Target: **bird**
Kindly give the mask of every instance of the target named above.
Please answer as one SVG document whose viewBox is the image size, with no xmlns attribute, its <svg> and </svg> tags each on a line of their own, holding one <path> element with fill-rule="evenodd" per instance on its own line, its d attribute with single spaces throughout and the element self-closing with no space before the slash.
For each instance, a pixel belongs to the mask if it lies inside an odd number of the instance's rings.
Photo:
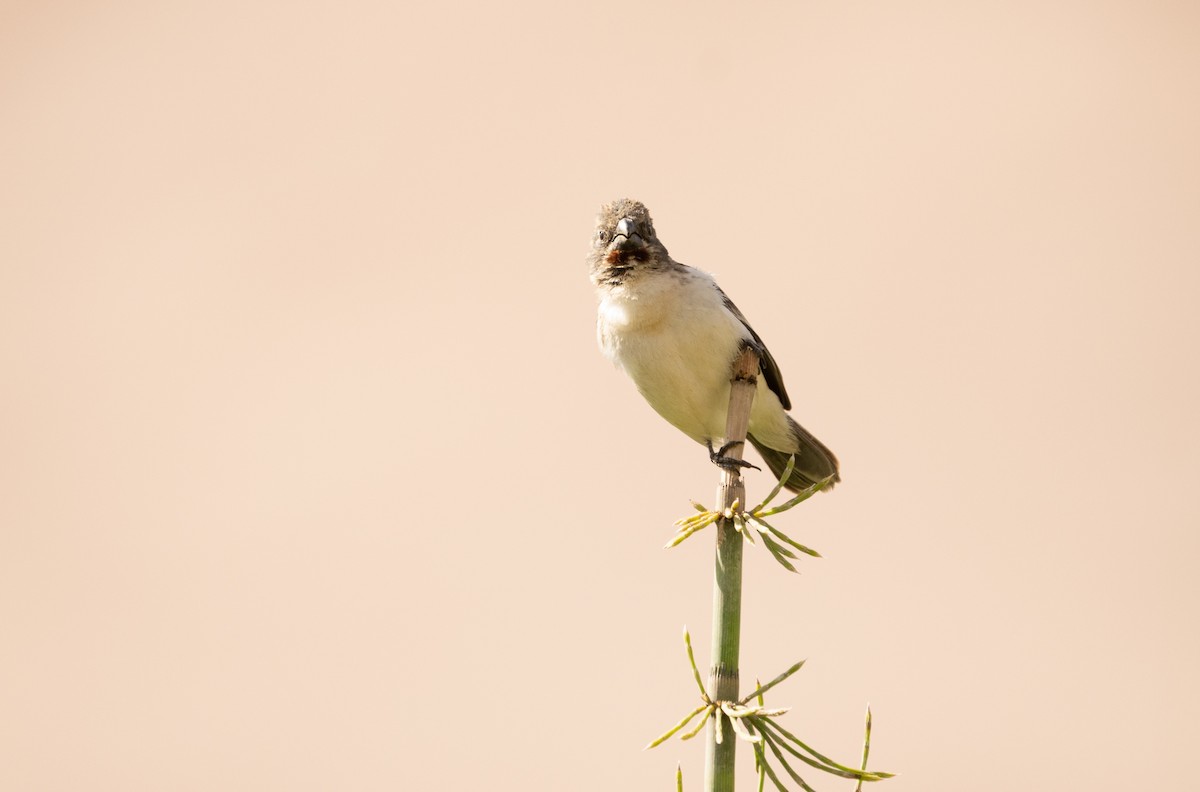
<svg viewBox="0 0 1200 792">
<path fill-rule="evenodd" d="M 675 261 L 661 242 L 645 204 L 631 199 L 620 199 L 601 206 L 587 260 L 598 298 L 597 339 L 602 353 L 629 376 L 646 401 L 665 420 L 709 450 L 710 460 L 722 467 L 750 465 L 724 455 L 732 444 L 714 450 L 713 442 L 723 438 L 730 394 L 731 365 L 745 345 L 751 345 L 760 356 L 760 372 L 752 405 L 747 438 L 778 480 L 794 454 L 794 469 L 783 485 L 795 493 L 828 479 L 827 488 L 841 479 L 836 455 L 787 414 L 792 406 L 778 365 L 746 318 L 709 273 Z"/>
</svg>

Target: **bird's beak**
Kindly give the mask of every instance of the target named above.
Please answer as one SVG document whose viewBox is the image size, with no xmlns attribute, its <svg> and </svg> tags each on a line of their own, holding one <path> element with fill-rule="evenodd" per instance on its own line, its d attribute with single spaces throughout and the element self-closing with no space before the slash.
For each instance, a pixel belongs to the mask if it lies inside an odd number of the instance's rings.
<svg viewBox="0 0 1200 792">
<path fill-rule="evenodd" d="M 643 246 L 645 242 L 636 230 L 635 222 L 629 218 L 623 218 L 617 223 L 612 243 L 612 247 L 623 249 L 632 246 L 639 247 Z"/>
</svg>

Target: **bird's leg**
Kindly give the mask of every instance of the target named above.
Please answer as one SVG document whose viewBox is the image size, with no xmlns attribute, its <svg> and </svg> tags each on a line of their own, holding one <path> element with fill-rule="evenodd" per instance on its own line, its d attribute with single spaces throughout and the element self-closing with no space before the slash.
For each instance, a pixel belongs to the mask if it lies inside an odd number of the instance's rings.
<svg viewBox="0 0 1200 792">
<path fill-rule="evenodd" d="M 726 443 L 718 449 L 714 449 L 710 438 L 706 443 L 710 459 L 715 465 L 724 469 L 751 468 L 757 470 L 761 470 L 760 468 L 744 460 L 726 456 L 726 452 L 735 446 L 744 445 L 744 441 L 735 441 Z"/>
</svg>

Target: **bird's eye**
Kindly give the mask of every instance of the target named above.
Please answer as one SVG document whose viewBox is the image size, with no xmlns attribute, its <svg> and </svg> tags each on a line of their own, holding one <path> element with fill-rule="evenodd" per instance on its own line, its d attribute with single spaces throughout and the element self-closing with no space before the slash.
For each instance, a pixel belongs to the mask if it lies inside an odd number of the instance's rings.
<svg viewBox="0 0 1200 792">
<path fill-rule="evenodd" d="M 605 229 L 599 229 L 596 233 L 596 239 L 597 243 L 606 243 L 609 237 L 609 232 Z"/>
</svg>

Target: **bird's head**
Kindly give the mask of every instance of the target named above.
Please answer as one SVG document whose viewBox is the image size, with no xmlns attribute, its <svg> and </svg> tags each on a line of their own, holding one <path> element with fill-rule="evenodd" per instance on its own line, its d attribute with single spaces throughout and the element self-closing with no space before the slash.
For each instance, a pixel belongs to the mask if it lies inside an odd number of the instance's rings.
<svg viewBox="0 0 1200 792">
<path fill-rule="evenodd" d="M 620 199 L 602 207 L 598 216 L 590 254 L 588 258 L 592 280 L 598 285 L 618 286 L 631 274 L 642 270 L 659 268 L 669 261 L 667 250 L 657 238 L 649 212 L 642 203 L 628 199 Z"/>
</svg>

